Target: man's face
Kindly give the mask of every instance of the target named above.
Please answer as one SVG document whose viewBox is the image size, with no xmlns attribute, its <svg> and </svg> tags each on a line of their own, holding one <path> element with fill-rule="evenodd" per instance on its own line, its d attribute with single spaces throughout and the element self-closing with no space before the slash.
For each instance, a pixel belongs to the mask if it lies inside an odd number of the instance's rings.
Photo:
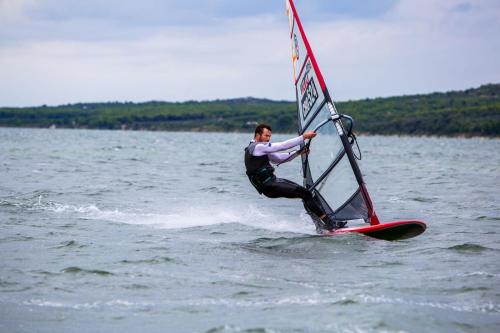
<svg viewBox="0 0 500 333">
<path fill-rule="evenodd" d="M 262 134 L 258 134 L 255 136 L 255 140 L 258 142 L 269 142 L 271 138 L 272 133 L 271 132 L 271 131 L 265 128 L 264 127 Z"/>
</svg>

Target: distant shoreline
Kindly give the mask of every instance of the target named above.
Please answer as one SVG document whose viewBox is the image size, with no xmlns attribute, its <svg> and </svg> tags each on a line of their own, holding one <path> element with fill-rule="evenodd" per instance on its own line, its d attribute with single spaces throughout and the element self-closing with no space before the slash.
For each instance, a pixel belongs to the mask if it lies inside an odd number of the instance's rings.
<svg viewBox="0 0 500 333">
<path fill-rule="evenodd" d="M 0 126 L 0 129 L 29 129 L 52 130 L 73 130 L 77 131 L 80 130 L 103 131 L 124 132 L 163 132 L 176 133 L 174 132 L 183 133 L 217 133 L 240 134 L 246 134 L 250 137 L 254 135 L 253 131 L 232 131 L 228 132 L 220 131 L 209 131 L 187 130 L 162 130 L 140 129 L 118 129 L 96 128 L 85 128 L 81 127 L 77 128 L 71 127 L 57 127 L 53 128 L 49 127 L 39 127 L 9 126 Z M 354 131 L 357 137 L 372 136 L 411 138 L 433 138 L 440 139 L 438 138 L 455 139 L 477 139 L 498 140 L 500 139 L 500 135 L 496 136 L 466 135 L 461 134 L 453 135 L 418 134 L 387 134 L 367 133 Z M 279 132 L 273 131 L 273 135 L 297 135 L 297 132 Z"/>
<path fill-rule="evenodd" d="M 206 101 L 201 102 L 193 101 L 179 103 L 165 102 L 123 103 L 114 102 L 104 103 L 84 103 L 56 106 L 24 107 L 20 108 L 0 107 L 0 127 L 91 129 L 166 131 L 205 132 L 225 132 L 252 133 L 256 123 L 266 122 L 271 125 L 274 133 L 292 134 L 297 132 L 295 102 L 280 101 L 252 98 Z M 369 99 L 336 103 L 339 112 L 352 116 L 355 121 L 354 132 L 369 135 L 430 136 L 441 137 L 500 137 L 500 84 L 489 84 L 473 89 L 441 93 Z"/>
</svg>

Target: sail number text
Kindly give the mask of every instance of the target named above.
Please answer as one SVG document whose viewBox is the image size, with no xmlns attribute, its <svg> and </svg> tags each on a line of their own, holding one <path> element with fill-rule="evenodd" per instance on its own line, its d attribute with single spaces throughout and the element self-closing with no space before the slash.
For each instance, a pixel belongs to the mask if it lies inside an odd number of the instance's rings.
<svg viewBox="0 0 500 333">
<path fill-rule="evenodd" d="M 306 118 L 316 102 L 318 98 L 318 93 L 313 78 L 308 76 L 308 72 L 304 77 L 300 85 L 300 90 L 302 95 L 302 99 L 301 99 L 303 118 Z"/>
</svg>

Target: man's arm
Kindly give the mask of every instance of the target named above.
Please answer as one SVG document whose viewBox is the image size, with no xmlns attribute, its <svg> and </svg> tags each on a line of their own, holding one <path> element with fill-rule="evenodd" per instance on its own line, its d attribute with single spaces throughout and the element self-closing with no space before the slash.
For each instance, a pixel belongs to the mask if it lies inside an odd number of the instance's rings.
<svg viewBox="0 0 500 333">
<path fill-rule="evenodd" d="M 292 148 L 301 144 L 305 141 L 302 135 L 298 137 L 294 138 L 286 141 L 274 143 L 261 143 L 256 145 L 252 155 L 256 156 L 261 156 L 278 152 Z"/>
<path fill-rule="evenodd" d="M 299 150 L 287 153 L 276 153 L 268 154 L 269 160 L 274 163 L 276 164 L 280 164 L 286 162 L 288 162 L 300 155 L 300 150 Z"/>
</svg>

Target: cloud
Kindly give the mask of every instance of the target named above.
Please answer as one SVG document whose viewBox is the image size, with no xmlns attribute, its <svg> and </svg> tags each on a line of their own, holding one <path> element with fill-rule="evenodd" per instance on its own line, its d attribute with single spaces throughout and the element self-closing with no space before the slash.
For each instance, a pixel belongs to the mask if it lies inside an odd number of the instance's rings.
<svg viewBox="0 0 500 333">
<path fill-rule="evenodd" d="M 227 0 L 191 1 L 186 2 L 149 0 L 139 6 L 136 2 L 112 0 L 104 1 L 91 0 L 78 2 L 46 0 L 0 0 L 0 77 L 0 105 L 33 105 L 115 100 L 124 101 L 211 99 L 250 96 L 292 100 L 294 96 L 287 24 L 282 1 L 273 1 L 268 7 L 256 5 L 269 1 L 246 2 L 242 8 Z M 325 15 L 312 16 L 319 1 L 296 1 L 299 14 L 306 12 L 302 20 L 323 73 L 336 98 L 340 100 L 467 88 L 489 82 L 499 82 L 500 66 L 495 56 L 499 53 L 500 14 L 498 2 L 491 0 L 419 0 L 383 1 L 384 5 L 368 13 L 358 13 L 344 1 L 344 13 L 330 18 Z M 326 12 L 343 12 L 332 5 Z"/>
<path fill-rule="evenodd" d="M 285 77 L 286 83 L 279 85 L 286 86 L 290 99 L 292 95 L 291 74 L 289 70 L 289 47 L 286 24 L 276 24 L 273 17 L 263 16 L 237 20 L 230 20 L 223 26 L 208 27 L 201 30 L 195 27 L 165 27 L 153 30 L 147 37 L 108 41 L 76 40 L 50 40 L 5 46 L 0 57 L 0 76 L 9 79 L 0 84 L 0 100 L 9 99 L 20 105 L 32 104 L 27 100 L 38 100 L 40 104 L 55 104 L 82 101 L 135 100 L 172 100 L 209 99 L 248 96 L 276 96 L 273 92 L 276 88 L 276 78 Z"/>
<path fill-rule="evenodd" d="M 30 6 L 34 4 L 34 0 L 0 0 L 0 16 L 3 20 L 12 19 L 21 16 L 25 9 Z"/>
<path fill-rule="evenodd" d="M 498 37 L 500 30 L 500 4 L 488 0 L 468 1 L 433 1 L 429 0 L 419 1 L 403 0 L 383 17 L 371 20 L 346 20 L 312 25 L 309 29 L 313 46 L 328 83 L 333 85 L 334 96 L 342 100 L 356 98 L 418 93 L 456 89 L 462 89 L 490 82 L 500 82 L 500 66 L 496 55 L 500 50 L 500 43 Z"/>
</svg>

